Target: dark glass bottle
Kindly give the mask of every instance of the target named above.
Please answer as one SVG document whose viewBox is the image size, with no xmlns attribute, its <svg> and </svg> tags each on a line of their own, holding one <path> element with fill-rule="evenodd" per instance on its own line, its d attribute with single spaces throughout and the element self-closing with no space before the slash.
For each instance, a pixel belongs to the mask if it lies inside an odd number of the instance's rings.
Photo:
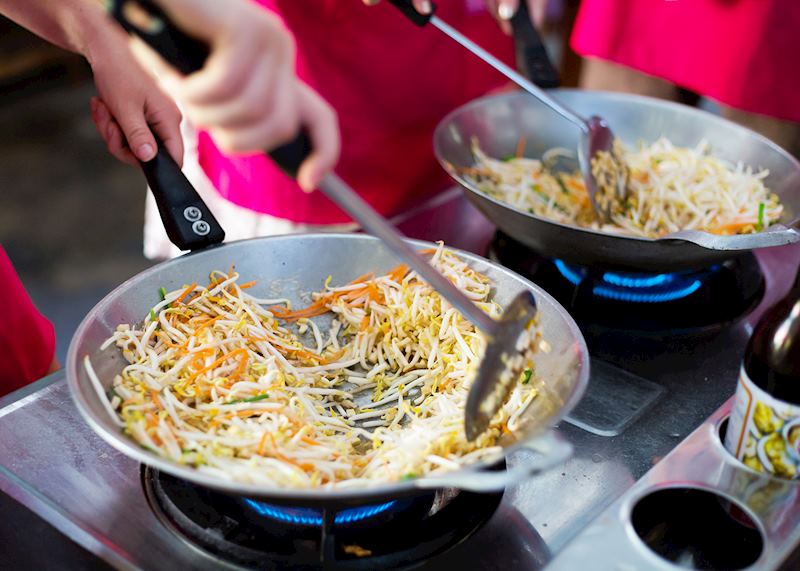
<svg viewBox="0 0 800 571">
<path fill-rule="evenodd" d="M 800 478 L 800 270 L 793 286 L 784 298 L 768 309 L 757 324 L 747 346 L 742 365 L 739 382 L 726 435 L 725 447 L 750 468 L 788 478 Z"/>
</svg>

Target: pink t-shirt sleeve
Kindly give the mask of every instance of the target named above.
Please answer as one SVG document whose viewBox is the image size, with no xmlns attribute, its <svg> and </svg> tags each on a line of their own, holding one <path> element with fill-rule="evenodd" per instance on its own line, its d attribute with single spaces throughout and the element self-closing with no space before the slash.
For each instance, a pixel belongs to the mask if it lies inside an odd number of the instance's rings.
<svg viewBox="0 0 800 571">
<path fill-rule="evenodd" d="M 36 309 L 21 282 L 4 250 L 0 246 L 0 296 L 4 301 L 4 308 L 0 321 L 0 396 L 10 392 L 44 376 L 47 372 L 54 357 L 55 337 L 53 325 Z"/>
</svg>

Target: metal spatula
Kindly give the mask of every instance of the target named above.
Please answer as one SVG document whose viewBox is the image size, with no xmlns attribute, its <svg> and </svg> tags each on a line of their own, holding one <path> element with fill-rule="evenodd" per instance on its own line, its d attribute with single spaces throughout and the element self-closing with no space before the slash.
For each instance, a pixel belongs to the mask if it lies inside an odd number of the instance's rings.
<svg viewBox="0 0 800 571">
<path fill-rule="evenodd" d="M 403 260 L 449 302 L 487 336 L 487 347 L 469 395 L 465 417 L 465 431 L 468 439 L 473 440 L 485 430 L 523 373 L 522 366 L 514 367 L 517 342 L 536 314 L 535 301 L 531 293 L 526 291 L 514 299 L 498 322 L 494 320 L 480 309 L 408 244 L 394 227 L 365 202 L 339 177 L 332 173 L 323 178 L 319 189 L 369 232 L 381 239 L 391 251 Z M 127 31 L 138 36 L 184 75 L 201 69 L 209 54 L 207 46 L 177 29 L 160 9 L 149 0 L 113 0 L 109 7 L 112 14 Z M 268 153 L 275 163 L 293 178 L 301 164 L 311 152 L 311 143 L 306 133 L 302 131 L 294 141 Z M 126 16 L 125 5 L 134 5 L 147 13 L 152 22 L 130 21 Z"/>
<path fill-rule="evenodd" d="M 579 128 L 581 132 L 581 140 L 578 150 L 579 165 L 585 181 L 592 206 L 599 220 L 607 223 L 610 219 L 612 204 L 624 201 L 626 197 L 628 169 L 623 159 L 614 148 L 615 137 L 607 123 L 603 118 L 596 116 L 585 118 L 551 97 L 542 89 L 531 82 L 522 75 L 485 50 L 435 15 L 436 6 L 432 4 L 431 14 L 423 15 L 415 10 L 411 0 L 388 0 L 416 25 L 423 26 L 430 24 L 471 52 L 534 97 Z M 600 159 L 599 163 L 593 169 L 593 161 Z"/>
</svg>

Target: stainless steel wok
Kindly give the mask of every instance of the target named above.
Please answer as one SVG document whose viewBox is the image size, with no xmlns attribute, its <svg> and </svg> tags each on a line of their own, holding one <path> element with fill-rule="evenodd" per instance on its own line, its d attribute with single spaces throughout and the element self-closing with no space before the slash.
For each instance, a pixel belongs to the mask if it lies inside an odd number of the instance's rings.
<svg viewBox="0 0 800 571">
<path fill-rule="evenodd" d="M 685 231 L 660 239 L 624 237 L 555 222 L 517 209 L 482 193 L 459 174 L 459 168 L 475 164 L 470 147 L 473 137 L 490 156 L 503 157 L 513 154 L 521 136 L 527 141 L 525 156 L 538 157 L 552 147 L 577 148 L 579 133 L 574 126 L 525 93 L 519 92 L 486 97 L 469 103 L 452 112 L 440 122 L 434 136 L 435 153 L 440 162 L 466 191 L 468 199 L 505 233 L 542 254 L 589 266 L 596 265 L 627 270 L 670 271 L 707 266 L 749 250 L 800 242 L 800 163 L 771 141 L 747 129 L 709 113 L 686 106 L 652 98 L 625 94 L 561 89 L 553 89 L 551 94 L 579 113 L 605 117 L 623 143 L 634 145 L 640 141 L 651 142 L 664 135 L 677 145 L 694 146 L 704 138 L 710 142 L 713 154 L 730 161 L 770 170 L 765 184 L 779 196 L 786 210 L 780 223 L 757 235 L 719 236 L 699 231 Z"/>
<path fill-rule="evenodd" d="M 540 327 L 550 351 L 538 353 L 535 374 L 541 392 L 525 413 L 519 431 L 502 442 L 504 453 L 492 460 L 440 476 L 349 490 L 291 489 L 237 483 L 209 475 L 160 457 L 140 447 L 112 422 L 84 369 L 83 360 L 87 354 L 106 389 L 126 364 L 118 349 L 113 346 L 100 352 L 101 345 L 121 323 L 138 323 L 159 300 L 159 288 L 175 289 L 208 276 L 211 270 L 228 268 L 233 263 L 244 278 L 257 280 L 256 295 L 290 298 L 296 306 L 309 301 L 303 295 L 319 289 L 329 274 L 335 283 L 344 283 L 364 273 L 387 271 L 398 262 L 376 238 L 350 234 L 323 234 L 262 238 L 208 248 L 156 266 L 130 279 L 105 297 L 84 319 L 70 345 L 66 369 L 69 385 L 79 410 L 96 432 L 115 448 L 138 461 L 186 480 L 228 493 L 302 505 L 343 505 L 449 487 L 478 491 L 496 490 L 564 460 L 570 452 L 569 447 L 547 430 L 566 415 L 581 397 L 588 379 L 588 351 L 575 322 L 555 300 L 539 288 L 516 274 L 475 255 L 461 253 L 475 268 L 487 274 L 496 284 L 495 300 L 506 305 L 521 291 L 530 290 L 536 297 Z M 511 452 L 527 449 L 536 450 L 534 454 L 526 453 L 514 467 L 506 471 L 490 471 L 489 466 Z M 412 242 L 419 247 L 431 247 L 428 243 Z"/>
</svg>

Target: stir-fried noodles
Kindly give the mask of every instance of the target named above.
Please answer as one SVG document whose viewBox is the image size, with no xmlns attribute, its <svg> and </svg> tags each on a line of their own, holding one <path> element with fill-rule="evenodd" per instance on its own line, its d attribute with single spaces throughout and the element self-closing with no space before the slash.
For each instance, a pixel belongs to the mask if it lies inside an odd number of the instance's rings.
<svg viewBox="0 0 800 571">
<path fill-rule="evenodd" d="M 533 327 L 522 337 L 528 368 L 489 430 L 472 443 L 465 439 L 463 421 L 467 390 L 486 344 L 478 330 L 403 264 L 381 276 L 365 275 L 337 288 L 327 282 L 308 307 L 294 311 L 286 300 L 260 299 L 247 292 L 253 283 L 241 283 L 236 272 L 212 272 L 210 284 L 168 292 L 140 326 L 121 325 L 105 345 L 118 345 L 128 363 L 106 395 L 87 357 L 86 370 L 118 425 L 141 446 L 171 460 L 226 479 L 288 487 L 354 487 L 447 471 L 498 453 L 497 439 L 506 431 L 514 430 L 521 413 L 537 393 L 531 380 L 536 334 Z M 427 253 L 435 266 L 490 315 L 498 316 L 502 309 L 491 300 L 491 281 L 442 246 Z M 318 316 L 331 322 L 323 327 L 311 319 Z"/>
<path fill-rule="evenodd" d="M 733 165 L 711 155 L 709 145 L 703 141 L 695 148 L 677 147 L 664 137 L 653 143 L 622 152 L 629 171 L 627 200 L 612 203 L 610 224 L 600 224 L 595 216 L 580 172 L 574 169 L 562 173 L 552 166 L 561 159 L 574 159 L 568 150 L 553 149 L 544 154 L 542 160 L 514 157 L 503 160 L 490 158 L 473 142 L 476 165 L 463 170 L 464 175 L 481 191 L 518 209 L 566 224 L 574 224 L 611 233 L 654 238 L 682 230 L 695 229 L 723 235 L 743 234 L 761 231 L 780 218 L 783 210 L 778 198 L 766 188 L 763 181 L 769 175 L 766 169 L 756 172 L 740 163 Z"/>
</svg>

